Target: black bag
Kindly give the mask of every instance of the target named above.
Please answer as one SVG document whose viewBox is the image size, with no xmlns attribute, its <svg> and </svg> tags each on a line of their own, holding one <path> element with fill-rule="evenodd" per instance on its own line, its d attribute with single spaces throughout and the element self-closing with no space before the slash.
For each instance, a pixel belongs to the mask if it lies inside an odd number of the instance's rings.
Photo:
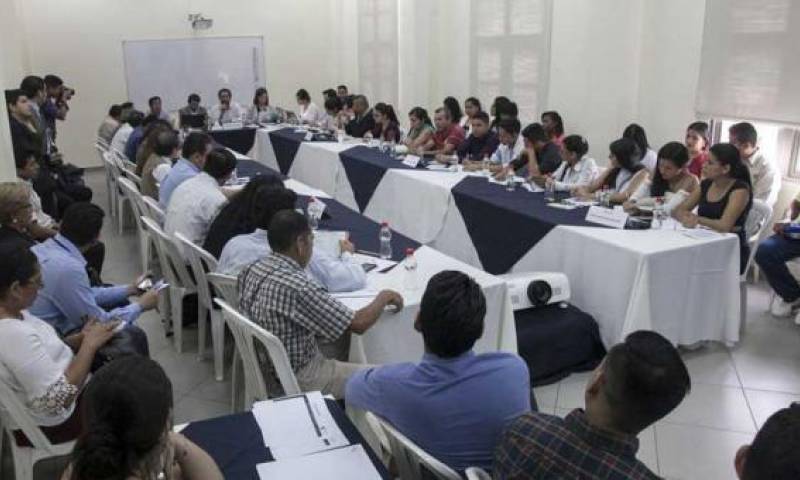
<svg viewBox="0 0 800 480">
<path fill-rule="evenodd" d="M 128 325 L 122 330 L 116 333 L 111 340 L 96 352 L 92 365 L 91 370 L 93 372 L 116 359 L 131 355 L 136 355 L 149 357 L 149 347 L 147 337 L 144 331 L 136 325 Z"/>
</svg>

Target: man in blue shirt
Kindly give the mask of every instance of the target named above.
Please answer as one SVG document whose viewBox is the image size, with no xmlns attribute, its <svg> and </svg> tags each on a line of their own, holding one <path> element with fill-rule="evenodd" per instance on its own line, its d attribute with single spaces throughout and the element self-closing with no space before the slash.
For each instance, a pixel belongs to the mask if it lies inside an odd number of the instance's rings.
<svg viewBox="0 0 800 480">
<path fill-rule="evenodd" d="M 492 464 L 493 452 L 507 423 L 531 410 L 531 393 L 528 368 L 522 359 L 512 354 L 498 352 L 475 354 L 472 350 L 475 341 L 482 336 L 487 303 L 480 287 L 471 277 L 456 271 L 443 271 L 431 278 L 423 295 L 414 328 L 422 333 L 426 352 L 419 364 L 408 363 L 376 367 L 356 372 L 347 383 L 345 399 L 349 405 L 373 412 L 389 422 L 423 449 L 452 468 L 460 472 L 472 465 L 489 470 Z"/>
<path fill-rule="evenodd" d="M 162 208 L 166 212 L 173 191 L 182 183 L 200 173 L 204 167 L 207 156 L 212 147 L 212 143 L 211 139 L 206 133 L 194 132 L 188 135 L 184 140 L 182 148 L 182 157 L 175 163 L 161 183 L 159 189 L 159 203 Z"/>
<path fill-rule="evenodd" d="M 136 302 L 127 303 L 128 297 L 140 293 L 136 284 L 106 287 L 91 287 L 83 254 L 97 243 L 102 225 L 104 213 L 98 206 L 83 202 L 71 204 L 66 210 L 57 236 L 31 248 L 40 263 L 44 286 L 38 293 L 36 300 L 29 310 L 34 315 L 49 323 L 63 336 L 81 329 L 88 316 L 103 321 L 120 320 L 128 324 L 133 323 L 143 311 L 155 308 L 158 298 L 156 290 L 145 291 Z"/>
</svg>

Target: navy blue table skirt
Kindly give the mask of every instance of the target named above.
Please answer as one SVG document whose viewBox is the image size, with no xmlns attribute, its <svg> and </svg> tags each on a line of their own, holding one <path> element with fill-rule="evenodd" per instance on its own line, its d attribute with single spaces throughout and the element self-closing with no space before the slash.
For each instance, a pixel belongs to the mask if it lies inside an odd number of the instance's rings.
<svg viewBox="0 0 800 480">
<path fill-rule="evenodd" d="M 209 131 L 209 134 L 216 143 L 229 148 L 243 155 L 247 155 L 253 147 L 255 140 L 255 136 L 257 129 L 253 128 L 246 128 L 226 130 L 217 130 Z"/>
</svg>

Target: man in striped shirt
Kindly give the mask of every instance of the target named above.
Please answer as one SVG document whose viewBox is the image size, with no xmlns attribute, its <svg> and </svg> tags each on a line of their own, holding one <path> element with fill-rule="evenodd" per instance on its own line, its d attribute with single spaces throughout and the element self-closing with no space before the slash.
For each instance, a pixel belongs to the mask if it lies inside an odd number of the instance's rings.
<svg viewBox="0 0 800 480">
<path fill-rule="evenodd" d="M 509 425 L 495 451 L 494 474 L 496 479 L 546 479 L 565 478 L 591 480 L 655 479 L 660 478 L 635 458 L 639 445 L 637 435 L 677 407 L 691 388 L 688 371 L 675 347 L 661 335 L 651 331 L 637 331 L 627 336 L 624 342 L 613 347 L 590 379 L 585 392 L 586 410 L 576 409 L 564 418 L 533 412 L 520 417 Z"/>
</svg>

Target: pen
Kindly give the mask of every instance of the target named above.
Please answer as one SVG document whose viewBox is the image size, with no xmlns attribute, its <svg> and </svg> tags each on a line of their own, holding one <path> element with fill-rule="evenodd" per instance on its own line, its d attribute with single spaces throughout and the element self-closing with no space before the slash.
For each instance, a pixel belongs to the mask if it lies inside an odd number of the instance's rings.
<svg viewBox="0 0 800 480">
<path fill-rule="evenodd" d="M 378 258 L 380 258 L 380 255 L 377 253 L 364 250 L 355 250 L 356 253 L 373 257 Z"/>
</svg>

